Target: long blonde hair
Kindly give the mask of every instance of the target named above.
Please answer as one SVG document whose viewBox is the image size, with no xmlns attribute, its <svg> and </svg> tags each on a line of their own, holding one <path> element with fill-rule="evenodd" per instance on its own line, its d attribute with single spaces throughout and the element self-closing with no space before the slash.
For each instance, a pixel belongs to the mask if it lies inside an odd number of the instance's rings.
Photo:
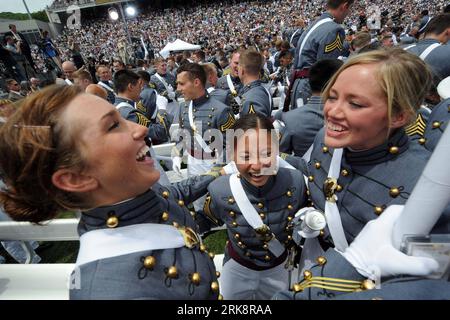
<svg viewBox="0 0 450 320">
<path fill-rule="evenodd" d="M 432 74 L 429 68 L 419 57 L 399 48 L 382 49 L 359 54 L 349 59 L 334 75 L 330 80 L 323 92 L 323 101 L 327 100 L 332 87 L 341 73 L 345 70 L 355 65 L 374 64 L 378 65 L 376 76 L 378 83 L 386 98 L 388 111 L 388 123 L 391 124 L 392 116 L 404 113 L 407 119 L 406 125 L 413 121 L 431 86 L 432 80 Z"/>
</svg>

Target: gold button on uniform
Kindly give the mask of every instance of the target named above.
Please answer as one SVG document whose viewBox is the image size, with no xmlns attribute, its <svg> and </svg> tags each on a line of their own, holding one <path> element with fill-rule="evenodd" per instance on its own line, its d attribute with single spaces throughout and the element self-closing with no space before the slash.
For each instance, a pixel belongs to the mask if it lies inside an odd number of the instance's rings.
<svg viewBox="0 0 450 320">
<path fill-rule="evenodd" d="M 321 163 L 320 162 L 316 162 L 315 164 L 315 168 L 318 169 L 322 168 L 321 167 Z"/>
<path fill-rule="evenodd" d="M 119 223 L 119 219 L 115 216 L 113 216 L 115 215 L 111 216 L 107 219 L 106 223 L 107 227 L 112 228 L 113 228 L 117 227 Z"/>
<path fill-rule="evenodd" d="M 232 221 L 231 225 L 234 227 L 237 227 L 238 225 L 236 221 Z"/>
<path fill-rule="evenodd" d="M 230 216 L 234 218 L 236 214 L 235 213 L 234 211 L 230 211 L 229 214 Z"/>
<path fill-rule="evenodd" d="M 261 209 L 265 206 L 261 203 L 258 203 L 257 206 L 257 207 Z"/>
<path fill-rule="evenodd" d="M 345 169 L 344 168 L 341 172 L 341 175 L 344 176 L 344 177 L 349 175 L 349 171 Z"/>
<path fill-rule="evenodd" d="M 426 139 L 424 138 L 420 138 L 419 140 L 419 144 L 424 145 L 426 143 Z"/>
<path fill-rule="evenodd" d="M 144 260 L 144 264 L 143 262 L 145 268 L 151 270 L 153 269 L 156 263 L 156 261 L 155 257 L 151 256 L 146 256 Z"/>
<path fill-rule="evenodd" d="M 163 212 L 162 216 L 161 217 L 163 221 L 167 221 L 169 218 L 169 213 L 167 212 Z"/>
<path fill-rule="evenodd" d="M 240 234 L 237 233 L 234 235 L 235 239 L 239 239 L 240 238 Z"/>
<path fill-rule="evenodd" d="M 286 193 L 286 194 L 288 197 L 292 197 L 292 193 L 289 189 Z"/>
<path fill-rule="evenodd" d="M 373 208 L 375 209 L 374 210 L 375 214 L 379 215 L 383 213 L 384 209 L 382 207 L 378 206 L 377 206 Z"/>
<path fill-rule="evenodd" d="M 264 260 L 266 261 L 270 261 L 271 259 L 272 258 L 268 255 L 265 255 Z"/>
<path fill-rule="evenodd" d="M 375 288 L 375 284 L 372 280 L 366 279 L 366 281 L 365 279 L 361 285 L 361 288 L 364 290 L 371 290 Z"/>
<path fill-rule="evenodd" d="M 290 203 L 287 207 L 288 210 L 292 210 L 293 208 L 293 207 Z"/>
<path fill-rule="evenodd" d="M 235 202 L 235 201 L 231 196 L 228 200 L 229 205 L 230 204 L 234 204 Z"/>
<path fill-rule="evenodd" d="M 265 219 L 265 214 L 263 213 L 258 214 L 260 215 L 261 219 Z"/>
<path fill-rule="evenodd" d="M 197 272 L 196 272 L 191 275 L 191 279 L 190 279 L 193 284 L 198 285 L 200 284 L 200 274 Z"/>
<path fill-rule="evenodd" d="M 309 176 L 308 179 L 311 183 L 312 182 L 314 181 L 314 176 Z"/>
<path fill-rule="evenodd" d="M 166 273 L 169 278 L 176 278 L 178 276 L 178 272 L 176 267 L 175 266 L 171 266 L 167 271 L 167 273 Z"/>
<path fill-rule="evenodd" d="M 184 206 L 184 201 L 182 200 L 178 200 L 178 205 L 180 206 Z"/>
<path fill-rule="evenodd" d="M 211 284 L 211 290 L 214 292 L 218 292 L 219 290 L 219 285 L 217 281 L 213 281 Z"/>
<path fill-rule="evenodd" d="M 329 148 L 325 146 L 322 148 L 322 152 L 325 153 L 327 153 L 329 149 L 327 149 Z"/>
<path fill-rule="evenodd" d="M 342 186 L 338 184 L 336 187 L 336 191 L 338 192 L 342 191 L 343 187 Z"/>
<path fill-rule="evenodd" d="M 312 274 L 311 271 L 307 270 L 305 270 L 303 274 L 303 275 L 306 280 L 310 280 L 312 278 Z"/>
<path fill-rule="evenodd" d="M 169 195 L 169 192 L 167 191 L 163 191 L 162 194 L 163 197 L 167 199 Z"/>
<path fill-rule="evenodd" d="M 394 198 L 398 196 L 400 194 L 400 190 L 398 188 L 394 187 L 392 188 L 391 188 L 389 192 L 390 196 Z"/>
<path fill-rule="evenodd" d="M 436 121 L 432 123 L 432 127 L 435 129 L 440 128 L 441 124 L 440 122 Z"/>
<path fill-rule="evenodd" d="M 399 150 L 398 147 L 394 146 L 392 147 L 390 147 L 389 152 L 390 153 L 396 155 L 394 154 L 398 154 Z"/>
<path fill-rule="evenodd" d="M 199 249 L 200 249 L 201 252 L 205 252 L 207 249 L 205 245 L 203 244 L 201 244 Z"/>
<path fill-rule="evenodd" d="M 302 290 L 302 288 L 300 284 L 298 283 L 296 284 L 294 284 L 293 288 L 294 292 L 301 292 Z"/>
<path fill-rule="evenodd" d="M 325 265 L 327 261 L 325 257 L 321 256 L 317 258 L 317 263 L 322 266 L 323 265 Z"/>
</svg>

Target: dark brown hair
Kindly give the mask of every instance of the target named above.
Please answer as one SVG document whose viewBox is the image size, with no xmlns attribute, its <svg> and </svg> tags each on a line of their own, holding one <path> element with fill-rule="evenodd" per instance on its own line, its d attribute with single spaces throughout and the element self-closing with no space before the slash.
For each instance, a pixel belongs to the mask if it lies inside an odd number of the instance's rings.
<svg viewBox="0 0 450 320">
<path fill-rule="evenodd" d="M 60 168 L 78 167 L 82 171 L 83 165 L 81 155 L 77 152 L 75 134 L 68 135 L 67 129 L 59 120 L 62 110 L 82 91 L 76 86 L 63 86 L 53 85 L 22 100 L 17 110 L 0 129 L 0 171 L 6 185 L 5 189 L 0 191 L 0 203 L 11 218 L 18 221 L 28 221 L 36 223 L 54 218 L 62 210 L 69 209 L 88 208 L 87 204 L 80 194 L 71 193 L 58 189 L 52 182 L 52 175 Z"/>
</svg>

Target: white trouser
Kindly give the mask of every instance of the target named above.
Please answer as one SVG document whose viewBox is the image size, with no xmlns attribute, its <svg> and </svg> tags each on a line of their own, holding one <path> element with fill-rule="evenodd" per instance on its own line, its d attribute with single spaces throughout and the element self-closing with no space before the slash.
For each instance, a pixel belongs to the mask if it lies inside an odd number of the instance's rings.
<svg viewBox="0 0 450 320">
<path fill-rule="evenodd" d="M 189 154 L 187 154 L 187 165 L 188 177 L 199 175 L 207 172 L 210 171 L 214 164 L 215 160 L 206 160 L 198 159 L 193 157 Z M 194 201 L 194 209 L 197 211 L 203 209 L 203 207 L 206 195 Z"/>
<path fill-rule="evenodd" d="M 223 266 L 221 278 L 219 278 L 220 290 L 225 300 L 268 300 L 272 298 L 274 294 L 280 291 L 288 290 L 288 271 L 284 266 L 286 261 L 271 269 L 260 271 L 250 269 L 240 264 L 231 258 Z"/>
</svg>

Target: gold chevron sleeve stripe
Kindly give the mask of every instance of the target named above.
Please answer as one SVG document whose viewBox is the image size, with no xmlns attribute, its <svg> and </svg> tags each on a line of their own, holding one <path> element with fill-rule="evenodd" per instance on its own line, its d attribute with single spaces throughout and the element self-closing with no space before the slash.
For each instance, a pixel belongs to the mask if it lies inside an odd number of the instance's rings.
<svg viewBox="0 0 450 320">
<path fill-rule="evenodd" d="M 426 124 L 421 114 L 419 114 L 416 119 L 415 122 L 410 125 L 406 127 L 405 132 L 406 130 L 407 135 L 411 136 L 416 134 L 422 136 L 424 135 L 426 127 Z"/>
<path fill-rule="evenodd" d="M 139 113 L 136 113 L 138 121 L 138 124 L 144 126 L 148 127 L 148 126 L 150 122 L 145 116 Z"/>
<path fill-rule="evenodd" d="M 252 114 L 256 113 L 254 107 L 253 103 L 252 105 L 251 103 L 248 114 Z"/>
<path fill-rule="evenodd" d="M 157 117 L 161 125 L 162 124 L 166 130 L 168 129 L 163 117 L 158 113 L 157 112 Z"/>
<path fill-rule="evenodd" d="M 327 45 L 326 45 L 325 49 L 325 53 L 327 53 L 331 52 L 336 49 L 343 50 L 343 44 L 339 34 L 337 34 L 336 37 L 336 39 L 331 43 Z"/>
<path fill-rule="evenodd" d="M 218 225 L 219 223 L 218 219 L 216 218 L 212 212 L 210 207 L 211 203 L 212 200 L 210 195 L 208 195 L 205 200 L 205 201 L 203 209 L 204 212 L 207 217 L 216 224 Z"/>
<path fill-rule="evenodd" d="M 136 105 L 136 109 L 141 110 L 139 111 L 145 112 L 146 110 L 142 102 L 143 101 L 139 101 Z"/>
<path fill-rule="evenodd" d="M 229 113 L 228 119 L 227 120 L 224 124 L 220 126 L 220 130 L 223 132 L 228 129 L 229 129 L 234 125 L 235 121 L 235 120 L 234 116 Z"/>
</svg>

